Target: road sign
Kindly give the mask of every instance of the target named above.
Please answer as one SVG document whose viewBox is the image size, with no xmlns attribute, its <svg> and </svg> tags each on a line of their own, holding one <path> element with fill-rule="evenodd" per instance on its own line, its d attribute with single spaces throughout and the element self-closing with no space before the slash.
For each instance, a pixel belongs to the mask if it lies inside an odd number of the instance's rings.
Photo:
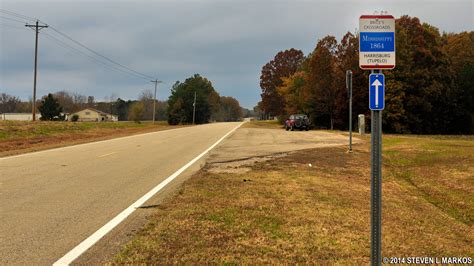
<svg viewBox="0 0 474 266">
<path fill-rule="evenodd" d="M 389 15 L 362 15 L 359 20 L 359 65 L 361 69 L 393 69 L 395 66 L 395 20 L 393 16 Z"/>
<path fill-rule="evenodd" d="M 385 92 L 384 94 L 385 88 L 385 84 L 384 75 L 382 74 L 370 74 L 369 77 L 369 108 L 372 110 L 383 110 L 385 101 L 384 100 Z"/>
</svg>

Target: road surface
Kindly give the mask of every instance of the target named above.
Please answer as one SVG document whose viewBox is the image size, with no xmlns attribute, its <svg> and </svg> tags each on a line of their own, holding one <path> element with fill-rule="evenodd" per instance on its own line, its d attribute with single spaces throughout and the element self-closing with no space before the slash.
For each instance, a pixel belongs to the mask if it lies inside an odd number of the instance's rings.
<svg viewBox="0 0 474 266">
<path fill-rule="evenodd" d="M 348 145 L 348 136 L 331 132 L 327 132 L 318 130 L 306 131 L 286 131 L 283 129 L 253 128 L 247 124 L 241 127 L 228 139 L 217 148 L 212 150 L 209 156 L 206 160 L 208 171 L 216 173 L 244 173 L 251 170 L 250 166 L 257 162 L 262 162 L 270 160 L 277 157 L 285 156 L 290 152 L 299 150 Z M 361 141 L 358 137 L 353 137 L 353 143 L 355 144 Z"/>
<path fill-rule="evenodd" d="M 74 146 L 4 158 L 0 158 L 0 265 L 21 264 L 52 264 L 162 181 L 207 149 L 240 123 L 218 123 L 150 133 L 105 141 Z"/>
</svg>

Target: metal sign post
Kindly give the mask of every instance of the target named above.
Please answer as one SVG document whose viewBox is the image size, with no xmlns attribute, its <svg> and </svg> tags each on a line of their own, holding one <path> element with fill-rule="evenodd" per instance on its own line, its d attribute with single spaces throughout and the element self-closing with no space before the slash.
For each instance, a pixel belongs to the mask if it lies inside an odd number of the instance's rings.
<svg viewBox="0 0 474 266">
<path fill-rule="evenodd" d="M 382 205 L 382 134 L 382 109 L 379 104 L 375 109 L 371 109 L 371 115 L 372 119 L 371 124 L 371 225 L 372 229 L 371 236 L 371 265 L 380 265 L 381 261 L 381 234 L 382 228 L 381 223 L 382 213 L 381 209 Z M 375 105 L 376 100 L 380 94 L 375 96 L 370 97 L 370 103 Z M 379 88 L 379 86 L 376 86 L 376 93 Z M 370 84 L 370 88 L 375 85 Z"/>
<path fill-rule="evenodd" d="M 380 69 L 393 69 L 395 66 L 395 20 L 393 16 L 389 15 L 362 15 L 359 21 L 359 65 L 361 69 L 373 70 L 369 77 L 369 107 L 371 110 L 371 209 L 371 265 L 381 265 L 381 253 L 382 209 L 382 113 L 385 103 L 385 78 Z"/>
<path fill-rule="evenodd" d="M 351 70 L 347 70 L 346 73 L 346 88 L 348 89 L 349 105 L 349 152 L 352 152 L 352 72 Z"/>
</svg>

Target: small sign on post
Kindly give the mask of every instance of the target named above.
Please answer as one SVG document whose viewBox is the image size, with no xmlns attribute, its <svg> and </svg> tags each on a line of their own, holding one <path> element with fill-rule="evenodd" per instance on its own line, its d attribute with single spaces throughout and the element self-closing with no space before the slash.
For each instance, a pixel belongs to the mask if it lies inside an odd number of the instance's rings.
<svg viewBox="0 0 474 266">
<path fill-rule="evenodd" d="M 382 110 L 384 109 L 385 97 L 385 78 L 383 74 L 375 73 L 369 75 L 369 108 L 372 110 Z"/>
</svg>

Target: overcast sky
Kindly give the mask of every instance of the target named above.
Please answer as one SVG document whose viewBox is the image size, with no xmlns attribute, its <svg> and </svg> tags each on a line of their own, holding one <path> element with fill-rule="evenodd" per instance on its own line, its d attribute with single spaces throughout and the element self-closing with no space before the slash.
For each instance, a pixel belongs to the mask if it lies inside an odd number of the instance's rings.
<svg viewBox="0 0 474 266">
<path fill-rule="evenodd" d="M 80 1 L 76 0 L 44 1 L 0 0 L 0 9 L 11 11 L 41 20 L 105 56 L 139 72 L 159 79 L 165 82 L 159 85 L 158 99 L 165 100 L 169 95 L 171 85 L 197 73 L 211 80 L 216 90 L 223 96 L 232 96 L 238 99 L 243 107 L 252 108 L 260 99 L 259 79 L 261 67 L 275 56 L 278 51 L 293 48 L 301 49 L 306 55 L 313 50 L 318 39 L 328 35 L 333 35 L 340 39 L 345 32 L 357 30 L 359 15 L 372 14 L 377 10 L 385 10 L 397 17 L 405 14 L 414 16 L 447 32 L 473 31 L 473 0 L 461 1 L 452 0 L 440 1 L 289 1 L 131 1 Z M 123 99 L 136 99 L 142 89 L 153 89 L 153 84 L 149 81 L 111 70 L 74 51 L 64 48 L 44 32 L 78 49 L 88 52 L 49 28 L 41 31 L 39 45 L 38 97 L 54 91 L 63 90 L 94 96 L 100 101 L 113 93 Z M 26 20 L 0 12 L 0 36 L 1 40 L 0 67 L 0 91 L 17 96 L 25 100 L 31 97 L 33 76 L 34 44 L 34 32 L 22 26 Z"/>
</svg>

